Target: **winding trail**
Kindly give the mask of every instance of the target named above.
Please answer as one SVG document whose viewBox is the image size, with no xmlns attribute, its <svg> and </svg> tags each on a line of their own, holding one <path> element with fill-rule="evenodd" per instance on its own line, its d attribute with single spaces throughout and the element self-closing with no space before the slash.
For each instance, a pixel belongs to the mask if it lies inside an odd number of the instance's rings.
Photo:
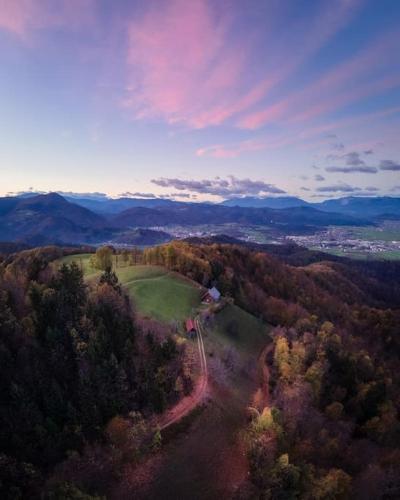
<svg viewBox="0 0 400 500">
<path fill-rule="evenodd" d="M 159 280 L 168 276 L 172 273 L 168 272 L 157 276 L 141 278 L 136 278 L 122 283 L 123 286 L 125 286 L 129 285 L 133 283 L 148 281 L 154 281 Z"/>
<path fill-rule="evenodd" d="M 257 360 L 257 372 L 252 370 L 248 377 L 242 377 L 242 370 L 247 366 L 245 360 L 237 366 L 229 381 L 219 379 L 217 371 L 215 378 L 214 363 L 207 363 L 204 341 L 205 331 L 199 317 L 195 317 L 195 324 L 197 335 L 193 345 L 194 355 L 200 371 L 191 395 L 182 399 L 177 405 L 170 409 L 153 421 L 154 427 L 163 430 L 175 424 L 188 415 L 205 400 L 209 392 L 212 397 L 201 413 L 190 424 L 190 428 L 178 432 L 165 440 L 165 444 L 159 452 L 151 455 L 140 465 L 132 464 L 125 469 L 121 478 L 110 496 L 110 500 L 158 500 L 162 498 L 166 500 L 186 499 L 195 500 L 209 500 L 234 498 L 241 485 L 247 483 L 249 467 L 242 431 L 246 423 L 246 407 L 258 386 L 261 407 L 268 399 L 269 371 L 265 361 L 268 354 L 272 348 L 272 343 L 268 343 L 260 352 L 260 345 L 252 354 L 253 364 Z"/>
<path fill-rule="evenodd" d="M 269 405 L 270 400 L 269 385 L 270 373 L 266 358 L 274 348 L 273 342 L 269 342 L 263 349 L 260 354 L 258 358 L 258 372 L 261 385 L 260 386 L 253 397 L 252 406 L 256 408 L 261 412 L 265 407 Z"/>
<path fill-rule="evenodd" d="M 208 372 L 207 361 L 204 347 L 203 336 L 203 328 L 198 318 L 195 319 L 197 338 L 197 343 L 199 355 L 201 373 L 191 394 L 181 399 L 177 405 L 163 413 L 159 418 L 156 425 L 161 430 L 163 430 L 174 424 L 193 411 L 203 400 L 206 394 L 208 385 Z"/>
</svg>

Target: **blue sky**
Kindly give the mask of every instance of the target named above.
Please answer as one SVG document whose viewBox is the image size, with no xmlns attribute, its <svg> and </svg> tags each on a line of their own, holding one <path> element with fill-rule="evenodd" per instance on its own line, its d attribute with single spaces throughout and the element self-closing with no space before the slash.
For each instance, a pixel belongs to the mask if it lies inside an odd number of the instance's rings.
<svg viewBox="0 0 400 500">
<path fill-rule="evenodd" d="M 190 200 L 216 200 L 230 196 L 291 194 L 311 200 L 344 195 L 400 195 L 400 3 L 396 0 L 335 0 L 312 2 L 305 0 L 234 1 L 178 0 L 141 2 L 96 0 L 0 0 L 0 144 L 1 194 L 32 189 L 44 191 L 102 192 L 113 196 L 130 193 L 154 194 Z"/>
</svg>

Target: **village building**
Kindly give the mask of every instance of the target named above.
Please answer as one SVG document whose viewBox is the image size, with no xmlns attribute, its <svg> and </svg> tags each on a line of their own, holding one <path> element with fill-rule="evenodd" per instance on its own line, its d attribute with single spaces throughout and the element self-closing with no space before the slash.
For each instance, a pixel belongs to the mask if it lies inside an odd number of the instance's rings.
<svg viewBox="0 0 400 500">
<path fill-rule="evenodd" d="M 206 293 L 204 294 L 202 298 L 202 302 L 207 303 L 212 303 L 217 302 L 219 301 L 221 297 L 221 293 L 219 291 L 216 287 L 211 287 L 213 288 L 208 289 Z"/>
</svg>

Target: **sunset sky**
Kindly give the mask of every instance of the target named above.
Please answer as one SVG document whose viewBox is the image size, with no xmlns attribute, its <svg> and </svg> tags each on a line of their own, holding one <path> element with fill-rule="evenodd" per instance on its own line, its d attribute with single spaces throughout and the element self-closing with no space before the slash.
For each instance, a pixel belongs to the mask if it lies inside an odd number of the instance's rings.
<svg viewBox="0 0 400 500">
<path fill-rule="evenodd" d="M 400 195 L 400 0 L 209 0 L 119 1 L 105 0 L 0 0 L 0 195 L 31 189 L 42 191 L 100 192 L 113 196 L 124 194 L 163 195 L 185 200 L 215 200 L 235 196 L 297 195 L 309 200 L 352 195 Z"/>
</svg>

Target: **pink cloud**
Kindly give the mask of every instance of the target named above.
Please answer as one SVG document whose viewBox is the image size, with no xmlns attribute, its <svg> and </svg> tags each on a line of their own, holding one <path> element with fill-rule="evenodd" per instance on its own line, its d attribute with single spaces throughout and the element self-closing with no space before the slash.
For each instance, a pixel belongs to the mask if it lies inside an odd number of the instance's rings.
<svg viewBox="0 0 400 500">
<path fill-rule="evenodd" d="M 318 79 L 302 89 L 292 92 L 289 96 L 266 107 L 244 116 L 239 122 L 239 126 L 250 129 L 256 129 L 269 123 L 278 121 L 303 122 L 327 113 L 356 101 L 398 86 L 399 82 L 399 75 L 395 74 L 399 67 L 396 63 L 399 38 L 398 33 L 390 33 L 377 42 L 369 45 L 349 60 L 340 63 L 324 74 Z M 381 73 L 384 69 L 394 74 L 380 78 Z"/>
<path fill-rule="evenodd" d="M 278 67 L 273 73 L 272 81 L 274 85 L 283 82 L 289 78 L 291 74 L 295 71 L 319 50 L 341 29 L 345 27 L 363 3 L 363 0 L 341 0 L 322 5 L 315 13 L 314 17 L 298 24 L 295 30 L 296 38 L 292 50 L 278 52 L 280 54 Z M 285 112 L 290 111 L 291 102 L 288 98 L 287 100 L 279 101 L 257 110 L 250 111 L 238 120 L 239 127 L 254 129 L 276 120 L 285 114 Z M 297 43 L 300 38 L 302 43 Z"/>
<path fill-rule="evenodd" d="M 135 17 L 129 26 L 127 63 L 130 68 L 126 96 L 122 103 L 136 119 L 154 119 L 174 123 L 180 123 L 196 128 L 221 124 L 242 113 L 247 113 L 267 96 L 269 91 L 285 79 L 347 23 L 363 0 L 336 0 L 317 7 L 313 18 L 305 17 L 293 24 L 294 35 L 289 28 L 282 35 L 282 26 L 276 24 L 273 17 L 280 18 L 277 6 L 271 7 L 271 17 L 268 26 L 254 26 L 255 34 L 235 29 L 241 14 L 240 3 L 232 3 L 229 10 L 221 8 L 221 4 L 207 0 L 171 0 L 160 5 L 145 8 L 144 13 Z M 258 116 L 256 110 L 255 115 L 243 120 L 251 129 L 265 119 L 265 115 Z M 257 43 L 267 38 L 269 42 L 267 48 Z M 283 3 L 278 6 L 284 12 L 285 8 Z M 300 37 L 303 43 L 298 43 Z"/>
<path fill-rule="evenodd" d="M 293 123 L 286 127 L 283 133 L 273 135 L 269 134 L 263 135 L 256 140 L 241 141 L 237 143 L 221 144 L 201 148 L 196 151 L 196 155 L 200 157 L 211 157 L 221 159 L 226 159 L 235 158 L 246 152 L 265 150 L 275 150 L 295 146 L 303 150 L 313 150 L 326 145 L 332 142 L 332 138 L 324 137 L 320 137 L 323 135 L 333 131 L 343 131 L 353 127 L 371 123 L 379 124 L 381 130 L 381 120 L 391 116 L 400 115 L 400 107 L 393 107 L 355 116 L 348 117 L 315 125 L 308 126 L 298 123 Z M 347 149 L 363 149 L 376 148 L 378 143 L 374 142 L 366 142 L 347 146 Z M 396 129 L 393 126 L 383 133 L 387 141 L 390 135 L 389 131 L 393 132 L 395 136 L 395 143 L 397 143 Z"/>
<path fill-rule="evenodd" d="M 224 15 L 219 19 L 212 4 L 202 0 L 194 0 L 190 2 L 183 0 L 173 0 L 162 5 L 147 11 L 142 18 L 136 19 L 129 25 L 129 38 L 128 63 L 131 67 L 130 84 L 124 105 L 133 109 L 136 118 L 152 118 L 163 119 L 170 123 L 184 122 L 193 127 L 201 127 L 207 124 L 218 124 L 227 117 L 226 108 L 233 100 L 232 84 L 238 80 L 245 63 L 246 47 L 238 48 L 228 43 L 228 33 L 231 21 L 230 16 Z"/>
<path fill-rule="evenodd" d="M 267 147 L 267 143 L 264 141 L 249 140 L 247 141 L 243 141 L 236 144 L 226 145 L 215 145 L 203 148 L 201 148 L 196 151 L 196 155 L 200 157 L 211 157 L 221 159 L 230 159 L 238 157 L 242 154 L 246 152 L 253 152 L 263 150 Z"/>
<path fill-rule="evenodd" d="M 399 39 L 398 33 L 391 33 L 370 45 L 348 61 L 341 63 L 299 94 L 291 99 L 291 108 L 302 107 L 308 108 L 292 115 L 291 120 L 298 121 L 304 121 L 344 106 L 372 95 L 380 93 L 400 85 L 400 79 L 398 72 L 400 65 L 396 64 Z M 380 78 L 383 69 L 389 69 L 393 73 Z"/>
<path fill-rule="evenodd" d="M 239 123 L 240 127 L 251 129 L 255 129 L 270 122 L 278 120 L 289 108 L 289 101 L 282 101 L 274 104 L 266 108 L 259 111 L 256 111 L 242 118 Z"/>
<path fill-rule="evenodd" d="M 60 0 L 56 2 L 51 0 L 0 0 L 0 29 L 3 29 L 24 40 L 28 40 L 31 34 L 36 31 L 51 27 L 66 27 L 72 29 L 91 23 L 94 18 L 95 4 L 94 0 Z"/>
<path fill-rule="evenodd" d="M 363 83 L 356 87 L 349 90 L 344 90 L 335 95 L 333 91 L 331 97 L 327 96 L 325 100 L 318 101 L 307 109 L 296 114 L 289 119 L 290 121 L 303 122 L 337 109 L 342 108 L 347 105 L 373 95 L 378 94 L 396 87 L 400 87 L 400 75 L 394 75 L 388 77 L 380 78 L 375 81 Z"/>
<path fill-rule="evenodd" d="M 34 3 L 32 0 L 21 0 L 20 2 L 11 0 L 4 0 L 1 2 L 0 17 L 0 28 L 4 29 L 20 36 L 24 35 L 31 18 L 33 17 Z"/>
</svg>

